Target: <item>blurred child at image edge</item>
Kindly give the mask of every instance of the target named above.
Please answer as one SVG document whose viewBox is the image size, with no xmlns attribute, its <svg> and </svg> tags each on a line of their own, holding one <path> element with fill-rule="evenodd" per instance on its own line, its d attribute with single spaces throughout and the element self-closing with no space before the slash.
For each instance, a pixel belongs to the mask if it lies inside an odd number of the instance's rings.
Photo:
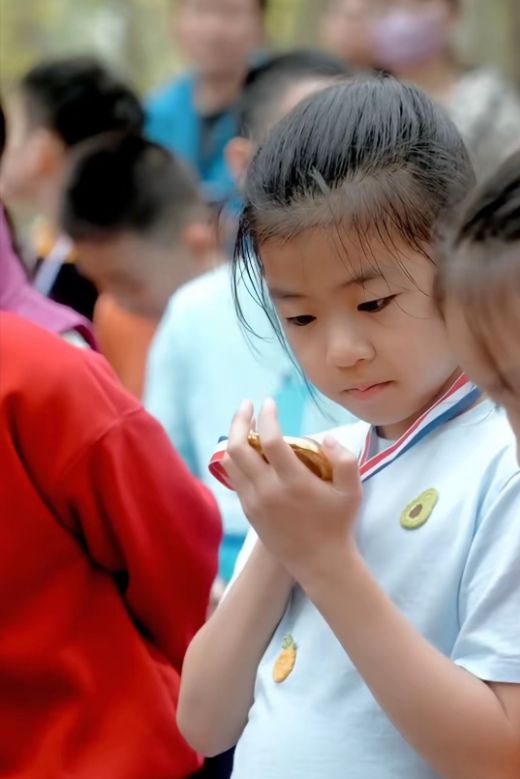
<svg viewBox="0 0 520 779">
<path fill-rule="evenodd" d="M 517 438 L 520 460 L 520 162 L 520 150 L 506 160 L 495 174 L 476 192 L 465 209 L 461 223 L 452 238 L 442 249 L 443 261 L 439 292 L 451 341 L 462 365 L 475 382 L 492 398 L 504 407 Z"/>
</svg>

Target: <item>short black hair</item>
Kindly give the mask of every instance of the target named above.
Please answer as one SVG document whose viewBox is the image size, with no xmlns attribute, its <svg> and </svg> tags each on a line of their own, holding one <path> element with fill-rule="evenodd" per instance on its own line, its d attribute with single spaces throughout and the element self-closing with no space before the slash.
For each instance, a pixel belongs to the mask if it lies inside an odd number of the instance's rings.
<svg viewBox="0 0 520 779">
<path fill-rule="evenodd" d="M 242 95 L 238 102 L 236 109 L 238 132 L 242 137 L 261 137 L 270 125 L 276 112 L 277 105 L 292 84 L 309 78 L 338 79 L 352 75 L 341 60 L 319 51 L 310 49 L 299 49 L 272 56 L 252 68 L 247 75 Z"/>
<path fill-rule="evenodd" d="M 20 90 L 25 102 L 28 119 L 31 125 L 46 127 L 56 133 L 66 146 L 70 147 L 97 134 L 114 131 L 140 132 L 144 125 L 144 112 L 137 96 L 129 86 L 95 58 L 84 56 L 42 62 L 28 71 L 20 81 Z"/>
<path fill-rule="evenodd" d="M 195 214 L 202 213 L 204 208 L 194 176 L 184 163 L 166 149 L 135 134 L 108 134 L 84 143 L 75 152 L 70 161 L 62 200 L 61 221 L 62 229 L 74 240 L 105 240 L 126 232 L 132 232 L 147 240 L 169 244 Z"/>
</svg>

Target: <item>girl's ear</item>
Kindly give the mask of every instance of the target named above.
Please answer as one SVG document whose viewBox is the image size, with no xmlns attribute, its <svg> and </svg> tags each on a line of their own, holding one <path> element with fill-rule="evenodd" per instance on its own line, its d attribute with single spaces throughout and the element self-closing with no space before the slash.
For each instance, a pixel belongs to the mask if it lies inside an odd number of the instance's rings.
<svg viewBox="0 0 520 779">
<path fill-rule="evenodd" d="M 203 270 L 210 267 L 214 264 L 218 248 L 218 241 L 216 229 L 213 224 L 202 221 L 198 221 L 190 224 L 185 227 L 182 233 L 182 242 L 192 256 L 195 264 L 199 269 Z"/>
<path fill-rule="evenodd" d="M 225 149 L 225 157 L 234 179 L 239 189 L 242 189 L 245 181 L 247 170 L 253 154 L 253 146 L 252 142 L 244 138 L 238 136 L 231 139 L 228 143 Z"/>
<path fill-rule="evenodd" d="M 34 177 L 51 176 L 61 172 L 65 164 L 67 152 L 66 146 L 59 138 L 56 134 L 46 128 L 41 127 L 34 130 L 27 145 L 27 165 Z"/>
</svg>

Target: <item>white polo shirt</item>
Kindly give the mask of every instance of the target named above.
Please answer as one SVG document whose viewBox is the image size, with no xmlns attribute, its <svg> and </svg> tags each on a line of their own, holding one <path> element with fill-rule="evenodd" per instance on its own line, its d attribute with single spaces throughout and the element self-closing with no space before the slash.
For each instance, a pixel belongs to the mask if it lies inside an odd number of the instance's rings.
<svg viewBox="0 0 520 779">
<path fill-rule="evenodd" d="M 364 497 L 356 528 L 357 541 L 364 559 L 386 593 L 420 633 L 454 662 L 486 681 L 520 683 L 520 474 L 515 456 L 515 442 L 505 416 L 487 400 L 432 433 L 364 485 Z M 323 617 L 297 587 L 259 666 L 250 718 L 236 749 L 233 779 L 431 779 L 437 776 L 404 740 L 377 703 Z M 405 529 L 400 522 L 403 511 L 427 490 L 437 490 L 438 499 L 426 522 L 415 530 Z M 294 669 L 283 684 L 276 684 L 271 675 L 285 635 L 291 634 L 298 648 Z M 334 432 L 339 441 L 359 453 L 368 426 L 363 423 Z"/>
</svg>

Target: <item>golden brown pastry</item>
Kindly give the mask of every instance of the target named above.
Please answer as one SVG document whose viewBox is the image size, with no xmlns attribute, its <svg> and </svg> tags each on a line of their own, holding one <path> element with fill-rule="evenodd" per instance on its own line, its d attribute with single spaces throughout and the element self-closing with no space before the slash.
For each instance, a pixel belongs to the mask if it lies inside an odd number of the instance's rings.
<svg viewBox="0 0 520 779">
<path fill-rule="evenodd" d="M 325 481 L 332 481 L 332 467 L 330 462 L 323 452 L 322 448 L 316 441 L 311 438 L 303 437 L 294 437 L 284 436 L 284 439 L 304 465 L 317 476 Z M 249 444 L 267 460 L 263 452 L 259 434 L 255 432 L 251 432 L 248 437 Z"/>
</svg>

